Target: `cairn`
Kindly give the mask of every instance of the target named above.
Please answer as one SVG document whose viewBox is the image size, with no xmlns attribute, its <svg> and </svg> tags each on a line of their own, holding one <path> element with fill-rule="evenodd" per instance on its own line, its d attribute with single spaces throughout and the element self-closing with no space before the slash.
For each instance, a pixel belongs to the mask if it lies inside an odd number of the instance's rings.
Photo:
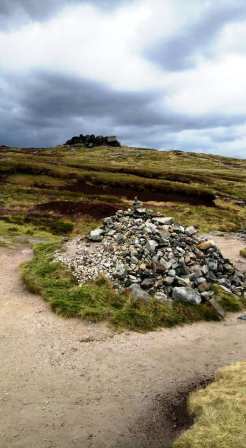
<svg viewBox="0 0 246 448">
<path fill-rule="evenodd" d="M 185 227 L 174 222 L 174 218 L 163 216 L 144 207 L 136 197 L 131 208 L 125 211 L 121 210 L 117 211 L 115 215 L 104 219 L 102 226 L 92 231 L 86 239 L 78 238 L 67 243 L 65 252 L 57 254 L 57 259 L 67 265 L 72 271 L 74 276 L 80 284 L 96 279 L 101 275 L 106 276 L 118 290 L 129 290 L 136 299 L 148 300 L 153 297 L 160 301 L 175 300 L 197 304 L 213 300 L 214 292 L 214 284 L 218 284 L 226 291 L 241 296 L 245 296 L 246 286 L 246 277 L 234 267 L 229 259 L 225 259 L 213 241 L 200 237 L 195 226 Z"/>
</svg>

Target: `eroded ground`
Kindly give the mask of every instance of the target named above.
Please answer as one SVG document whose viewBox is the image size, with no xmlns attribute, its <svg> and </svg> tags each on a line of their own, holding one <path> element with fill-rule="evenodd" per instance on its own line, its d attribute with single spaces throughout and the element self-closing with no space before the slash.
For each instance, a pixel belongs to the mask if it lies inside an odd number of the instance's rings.
<svg viewBox="0 0 246 448">
<path fill-rule="evenodd" d="M 167 448 L 178 431 L 169 415 L 176 395 L 212 377 L 217 368 L 246 358 L 245 331 L 246 323 L 237 319 L 237 315 L 232 315 L 223 323 L 202 323 L 143 334 L 125 332 L 118 335 L 104 325 L 86 323 L 76 320 L 64 320 L 51 312 L 41 298 L 30 294 L 23 287 L 19 272 L 19 265 L 32 256 L 29 249 L 12 250 L 0 248 L 0 351 L 1 355 L 0 374 L 0 448 L 146 448 Z"/>
</svg>

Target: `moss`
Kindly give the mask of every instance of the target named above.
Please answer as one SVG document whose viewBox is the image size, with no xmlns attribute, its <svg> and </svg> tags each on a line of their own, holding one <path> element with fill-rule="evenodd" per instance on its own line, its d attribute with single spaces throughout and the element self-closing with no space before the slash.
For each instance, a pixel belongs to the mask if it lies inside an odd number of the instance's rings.
<svg viewBox="0 0 246 448">
<path fill-rule="evenodd" d="M 246 418 L 246 403 L 245 399 L 246 385 L 246 362 L 242 362 L 235 365 L 225 368 L 218 373 L 214 382 L 205 389 L 192 394 L 189 400 L 189 409 L 191 414 L 196 416 L 195 423 L 193 427 L 182 435 L 174 444 L 174 448 L 245 448 L 246 428 L 245 422 Z"/>
</svg>

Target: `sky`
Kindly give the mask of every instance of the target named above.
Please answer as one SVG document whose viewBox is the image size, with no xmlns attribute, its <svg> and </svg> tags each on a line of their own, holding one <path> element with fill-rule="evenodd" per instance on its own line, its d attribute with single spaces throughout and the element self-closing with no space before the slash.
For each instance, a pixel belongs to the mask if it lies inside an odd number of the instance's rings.
<svg viewBox="0 0 246 448">
<path fill-rule="evenodd" d="M 123 144 L 162 149 L 175 149 L 218 154 L 246 158 L 246 0 L 105 0 L 0 0 L 0 144 L 34 147 L 51 146 L 63 143 L 74 135 L 92 133 L 99 135 L 117 135 Z"/>
</svg>

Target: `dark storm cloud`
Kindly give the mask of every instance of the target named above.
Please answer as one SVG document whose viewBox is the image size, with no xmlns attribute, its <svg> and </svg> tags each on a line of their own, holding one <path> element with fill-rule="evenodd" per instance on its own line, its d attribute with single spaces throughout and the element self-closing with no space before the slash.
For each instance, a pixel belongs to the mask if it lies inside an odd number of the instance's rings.
<svg viewBox="0 0 246 448">
<path fill-rule="evenodd" d="M 15 146 L 48 146 L 62 143 L 71 136 L 81 133 L 116 134 L 126 143 L 163 148 L 172 146 L 173 141 L 170 135 L 187 130 L 198 131 L 221 126 L 226 127 L 236 125 L 245 121 L 245 117 L 240 115 L 232 117 L 216 116 L 210 116 L 203 120 L 199 118 L 190 118 L 181 114 L 171 114 L 169 110 L 159 106 L 160 93 L 156 91 L 142 92 L 143 93 L 116 91 L 102 84 L 87 80 L 44 73 L 37 73 L 31 77 L 8 77 L 4 88 L 1 92 L 0 115 L 1 126 L 0 131 L 0 144 L 7 144 Z M 215 138 L 216 142 L 223 141 L 223 131 L 221 135 Z M 229 129 L 225 133 L 225 139 L 228 139 Z"/>
<path fill-rule="evenodd" d="M 0 0 L 0 23 L 2 27 L 8 27 L 12 25 L 15 26 L 19 22 L 21 23 L 27 20 L 35 20 L 40 21 L 45 20 L 56 13 L 61 11 L 63 7 L 84 4 L 94 5 L 101 8 L 102 10 L 108 8 L 117 7 L 126 2 L 126 0 L 105 0 Z"/>
<path fill-rule="evenodd" d="M 165 69 L 170 70 L 177 71 L 189 68 L 193 65 L 192 57 L 199 52 L 199 55 L 207 51 L 209 51 L 217 34 L 219 33 L 225 24 L 246 19 L 246 6 L 245 2 L 240 0 L 236 2 L 227 2 L 221 5 L 216 4 L 208 13 L 203 15 L 198 22 L 191 26 L 190 25 L 185 29 L 168 40 L 162 41 L 153 48 L 147 50 L 145 54 L 147 57 Z"/>
<path fill-rule="evenodd" d="M 8 78 L 8 90 L 5 86 L 0 109 L 0 119 L 2 124 L 0 132 L 0 142 L 16 145 L 23 141 L 23 145 L 29 144 L 46 145 L 63 142 L 64 131 L 67 137 L 71 136 L 73 132 L 77 133 L 94 131 L 100 133 L 105 122 L 109 123 L 107 130 L 110 134 L 116 126 L 126 127 L 131 126 L 146 127 L 158 123 L 163 123 L 163 115 L 154 107 L 159 95 L 155 92 L 148 92 L 140 93 L 115 91 L 101 84 L 87 80 L 44 74 L 37 74 L 30 79 L 22 78 Z"/>
</svg>

